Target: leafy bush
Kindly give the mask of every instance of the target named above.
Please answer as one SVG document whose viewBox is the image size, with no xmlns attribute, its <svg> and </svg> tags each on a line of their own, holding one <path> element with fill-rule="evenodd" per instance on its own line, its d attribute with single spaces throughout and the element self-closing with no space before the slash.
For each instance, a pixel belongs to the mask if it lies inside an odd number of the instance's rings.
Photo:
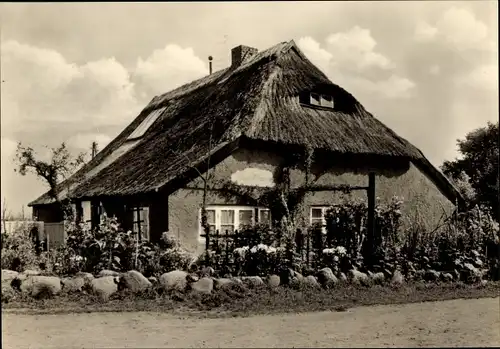
<svg viewBox="0 0 500 349">
<path fill-rule="evenodd" d="M 39 255 L 37 255 L 35 246 L 30 237 L 31 226 L 28 224 L 24 224 L 11 233 L 2 233 L 1 260 L 1 265 L 2 269 L 6 269 L 18 271 L 29 269 L 39 269 L 41 263 L 47 266 L 48 262 L 47 253 L 44 252 Z"/>
<path fill-rule="evenodd" d="M 61 273 L 71 273 L 76 271 L 97 272 L 104 269 L 119 271 L 137 270 L 146 275 L 156 275 L 176 269 L 186 269 L 191 262 L 192 256 L 180 247 L 178 241 L 173 237 L 164 232 L 160 244 L 154 244 L 148 241 L 138 241 L 136 234 L 130 231 L 123 231 L 115 218 L 104 218 L 98 229 L 92 230 L 86 226 L 73 224 L 69 229 L 66 247 L 59 250 L 57 254 L 58 263 L 61 267 Z"/>
</svg>

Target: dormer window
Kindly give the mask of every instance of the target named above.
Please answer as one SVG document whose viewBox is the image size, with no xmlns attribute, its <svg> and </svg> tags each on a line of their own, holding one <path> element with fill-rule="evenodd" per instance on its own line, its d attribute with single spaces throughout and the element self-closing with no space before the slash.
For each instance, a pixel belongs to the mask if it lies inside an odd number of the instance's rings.
<svg viewBox="0 0 500 349">
<path fill-rule="evenodd" d="M 157 109 L 150 112 L 149 114 L 137 127 L 128 137 L 127 139 L 130 140 L 137 139 L 143 137 L 145 133 L 150 127 L 159 117 L 166 109 L 166 107 L 162 107 L 162 108 Z"/>
<path fill-rule="evenodd" d="M 313 105 L 318 106 L 322 105 L 320 104 L 321 99 L 320 95 L 315 93 L 311 93 L 310 96 L 310 104 Z"/>
<path fill-rule="evenodd" d="M 334 107 L 333 97 L 329 95 L 321 95 L 320 104 L 322 106 L 332 108 Z"/>
<path fill-rule="evenodd" d="M 333 96 L 327 94 L 323 94 L 312 92 L 309 93 L 301 94 L 300 101 L 303 104 L 313 106 L 326 108 L 333 109 L 334 107 L 334 101 Z"/>
</svg>

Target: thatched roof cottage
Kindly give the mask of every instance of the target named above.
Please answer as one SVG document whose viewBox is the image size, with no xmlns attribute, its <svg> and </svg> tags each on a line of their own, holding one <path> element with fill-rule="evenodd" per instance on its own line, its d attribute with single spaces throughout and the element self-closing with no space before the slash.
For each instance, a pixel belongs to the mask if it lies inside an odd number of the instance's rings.
<svg viewBox="0 0 500 349">
<path fill-rule="evenodd" d="M 95 220 L 101 211 L 117 215 L 127 229 L 140 230 L 143 238 L 157 240 L 165 230 L 179 235 L 186 245 L 194 247 L 201 243 L 200 209 L 203 195 L 203 183 L 198 176 L 209 168 L 214 179 L 225 179 L 240 185 L 262 187 L 273 186 L 273 171 L 284 162 L 289 154 L 305 148 L 313 150 L 312 172 L 319 187 L 306 195 L 303 216 L 307 222 L 321 222 L 326 207 L 338 202 L 340 196 L 334 185 L 351 186 L 353 196 L 365 198 L 372 207 L 376 196 L 380 201 L 389 200 L 395 195 L 405 198 L 404 213 L 408 218 L 419 214 L 426 224 L 435 224 L 444 210 L 448 212 L 463 199 L 454 187 L 426 158 L 422 152 L 374 117 L 348 92 L 328 79 L 325 74 L 310 62 L 293 41 L 280 43 L 264 51 L 244 46 L 234 47 L 231 52 L 231 66 L 154 98 L 132 122 L 106 147 L 67 182 L 61 195 L 69 197 L 77 204 L 84 220 Z M 208 222 L 216 229 L 237 229 L 240 224 L 269 220 L 267 207 L 253 207 L 238 201 L 221 198 L 214 187 L 207 195 Z M 36 217 L 47 222 L 61 220 L 60 213 L 54 210 L 50 197 L 46 194 L 31 203 Z M 304 182 L 304 172 L 299 169 L 291 172 L 292 186 Z"/>
</svg>

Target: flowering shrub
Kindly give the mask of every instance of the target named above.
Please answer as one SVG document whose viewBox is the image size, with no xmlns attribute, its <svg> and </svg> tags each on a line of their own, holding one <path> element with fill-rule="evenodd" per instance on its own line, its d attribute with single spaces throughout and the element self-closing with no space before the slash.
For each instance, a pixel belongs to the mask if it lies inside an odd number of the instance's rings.
<svg viewBox="0 0 500 349">
<path fill-rule="evenodd" d="M 263 244 L 259 244 L 250 248 L 247 246 L 235 249 L 234 252 L 236 259 L 239 263 L 240 268 L 236 271 L 239 275 L 255 275 L 262 276 L 279 273 L 282 269 L 286 267 L 286 252 L 284 248 L 279 247 L 277 248 Z"/>
<path fill-rule="evenodd" d="M 325 267 L 329 267 L 333 270 L 338 270 L 340 266 L 340 262 L 347 257 L 347 251 L 345 247 L 341 246 L 336 247 L 323 249 L 322 254 L 322 259 L 321 264 L 319 268 Z"/>
<path fill-rule="evenodd" d="M 360 251 L 362 242 L 365 234 L 365 224 L 367 208 L 364 202 L 357 203 L 353 203 L 336 206 L 329 209 L 326 214 L 326 225 L 327 237 L 326 242 L 327 246 L 344 246 L 350 256 L 356 255 L 358 251 Z"/>
<path fill-rule="evenodd" d="M 326 216 L 326 233 L 325 246 L 343 246 L 346 250 L 346 256 L 353 260 L 358 258 L 362 250 L 363 244 L 366 240 L 366 229 L 368 209 L 364 201 L 356 202 L 334 206 L 327 211 Z M 374 238 L 375 248 L 375 261 L 386 259 L 386 252 L 390 252 L 401 245 L 401 208 L 403 201 L 397 197 L 393 197 L 388 204 L 378 204 L 375 208 L 375 234 Z M 320 263 L 324 263 L 322 253 L 319 254 Z"/>
<path fill-rule="evenodd" d="M 86 225 L 72 225 L 68 233 L 67 246 L 57 253 L 61 273 L 71 273 L 77 271 L 97 272 L 103 269 L 122 271 L 134 269 L 139 271 L 146 275 L 158 274 L 176 269 L 186 269 L 191 262 L 192 255 L 181 248 L 178 241 L 171 235 L 163 233 L 160 244 L 154 244 L 148 241 L 138 241 L 135 233 L 121 229 L 116 219 L 105 217 L 99 228 L 91 231 Z"/>
</svg>

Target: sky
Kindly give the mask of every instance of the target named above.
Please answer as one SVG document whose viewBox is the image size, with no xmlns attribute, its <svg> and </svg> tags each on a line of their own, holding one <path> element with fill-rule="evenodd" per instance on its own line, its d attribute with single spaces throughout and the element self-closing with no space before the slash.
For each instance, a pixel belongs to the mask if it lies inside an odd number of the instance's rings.
<svg viewBox="0 0 500 349">
<path fill-rule="evenodd" d="M 14 172 L 14 156 L 17 142 L 32 146 L 44 158 L 49 153 L 46 147 L 54 147 L 65 141 L 73 152 L 90 151 L 91 142 L 96 141 L 101 149 L 132 121 L 154 96 L 208 74 L 208 55 L 213 56 L 214 71 L 229 66 L 231 48 L 243 44 L 262 50 L 284 41 L 294 40 L 310 60 L 320 68 L 331 80 L 351 93 L 376 117 L 419 148 L 435 166 L 458 157 L 456 140 L 472 130 L 498 120 L 498 1 L 478 1 L 461 2 L 443 1 L 304 2 L 158 3 L 0 3 L 1 147 L 1 194 L 8 211 L 15 214 L 24 208 L 26 215 L 32 212 L 25 205 L 47 190 L 46 184 L 32 175 L 22 176 Z"/>
</svg>

